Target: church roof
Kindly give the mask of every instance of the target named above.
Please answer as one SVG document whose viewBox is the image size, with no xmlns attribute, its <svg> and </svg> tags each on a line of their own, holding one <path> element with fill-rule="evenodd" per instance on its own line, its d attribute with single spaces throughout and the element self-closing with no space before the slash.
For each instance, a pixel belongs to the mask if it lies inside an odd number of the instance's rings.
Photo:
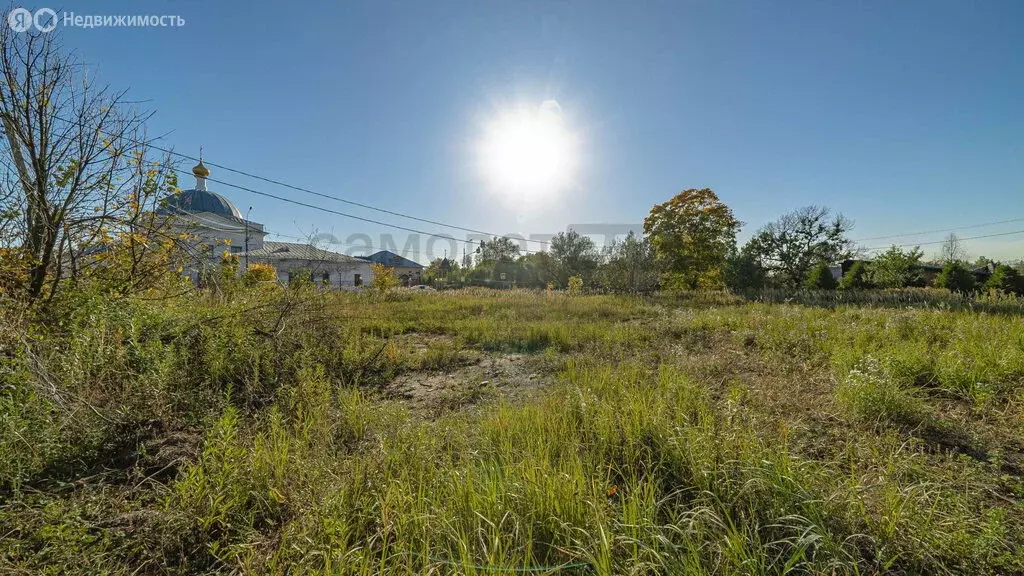
<svg viewBox="0 0 1024 576">
<path fill-rule="evenodd" d="M 180 211 L 197 213 L 206 212 L 242 219 L 242 214 L 234 204 L 225 197 L 217 193 L 203 190 L 191 189 L 165 197 L 166 206 L 162 211 Z"/>
<path fill-rule="evenodd" d="M 270 260 L 302 260 L 320 262 L 335 262 L 358 263 L 362 260 L 347 255 L 318 248 L 310 244 L 265 241 L 261 249 L 249 251 L 247 255 L 251 258 Z"/>
</svg>

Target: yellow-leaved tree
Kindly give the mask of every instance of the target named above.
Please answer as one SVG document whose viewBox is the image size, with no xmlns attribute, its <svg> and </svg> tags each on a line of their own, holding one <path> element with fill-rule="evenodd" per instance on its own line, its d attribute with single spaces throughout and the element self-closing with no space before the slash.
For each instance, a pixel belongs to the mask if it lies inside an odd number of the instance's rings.
<svg viewBox="0 0 1024 576">
<path fill-rule="evenodd" d="M 734 216 L 731 209 L 721 201 L 710 188 L 684 190 L 667 202 L 654 206 L 644 222 L 644 230 L 650 240 L 656 259 L 662 270 L 662 286 L 673 289 L 720 288 L 723 284 L 723 272 L 727 256 L 735 244 L 736 233 L 742 224 Z"/>
<path fill-rule="evenodd" d="M 379 293 L 383 294 L 399 286 L 400 282 L 393 268 L 390 268 L 382 264 L 373 264 L 371 267 L 373 273 L 373 277 L 370 283 L 371 288 Z"/>
</svg>

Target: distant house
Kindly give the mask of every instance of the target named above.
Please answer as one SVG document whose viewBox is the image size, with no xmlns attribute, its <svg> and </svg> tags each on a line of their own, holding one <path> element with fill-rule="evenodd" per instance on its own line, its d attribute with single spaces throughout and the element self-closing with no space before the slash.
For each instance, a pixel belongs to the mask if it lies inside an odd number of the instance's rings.
<svg viewBox="0 0 1024 576">
<path fill-rule="evenodd" d="M 300 275 L 308 275 L 312 281 L 329 287 L 350 289 L 362 286 L 372 280 L 372 271 L 369 263 L 364 260 L 343 254 L 322 249 L 309 244 L 265 241 L 260 249 L 241 254 L 243 258 L 247 256 L 249 264 L 264 263 L 273 265 L 278 275 L 278 280 L 283 283 L 288 283 Z"/>
<path fill-rule="evenodd" d="M 943 269 L 944 265 L 930 264 L 924 263 L 917 266 L 922 273 L 923 284 L 930 285 Z M 846 259 L 839 263 L 832 266 L 831 270 L 834 277 L 839 280 L 852 268 L 855 263 L 860 262 L 866 264 L 870 264 L 871 260 L 866 260 Z M 993 265 L 977 268 L 970 270 L 979 284 L 986 282 L 993 273 Z"/>
<path fill-rule="evenodd" d="M 395 270 L 396 274 L 405 286 L 419 284 L 421 281 L 421 276 L 424 267 L 418 263 L 386 250 L 375 253 L 369 256 L 359 257 L 362 260 L 375 264 L 380 264 Z"/>
</svg>

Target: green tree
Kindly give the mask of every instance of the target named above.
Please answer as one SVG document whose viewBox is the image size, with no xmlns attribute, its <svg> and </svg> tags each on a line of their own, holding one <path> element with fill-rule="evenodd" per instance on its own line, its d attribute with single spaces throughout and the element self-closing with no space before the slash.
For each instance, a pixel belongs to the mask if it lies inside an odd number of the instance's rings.
<svg viewBox="0 0 1024 576">
<path fill-rule="evenodd" d="M 589 279 L 598 265 L 600 256 L 592 239 L 582 235 L 571 229 L 567 232 L 560 232 L 552 238 L 549 244 L 549 249 L 551 256 L 557 264 L 557 277 L 559 285 L 565 286 L 571 276 L 580 276 L 585 279 Z"/>
<path fill-rule="evenodd" d="M 478 262 L 484 262 L 491 261 L 495 262 L 504 261 L 514 261 L 520 254 L 520 245 L 508 237 L 497 237 L 486 242 L 482 242 L 479 249 Z"/>
<path fill-rule="evenodd" d="M 467 280 L 478 283 L 488 281 L 490 280 L 494 272 L 497 261 L 492 260 L 488 261 L 481 261 L 470 269 L 467 274 Z"/>
<path fill-rule="evenodd" d="M 837 289 L 838 283 L 834 276 L 830 267 L 827 263 L 821 262 L 810 271 L 804 285 L 809 289 L 832 290 Z"/>
<path fill-rule="evenodd" d="M 956 293 L 968 293 L 974 291 L 976 284 L 975 278 L 971 271 L 958 261 L 954 261 L 946 264 L 940 274 L 936 277 L 935 286 L 940 288 L 944 288 Z"/>
<path fill-rule="evenodd" d="M 985 288 L 1020 295 L 1024 295 L 1024 279 L 1016 269 L 1010 266 L 1004 264 L 1000 264 L 995 267 L 993 273 L 985 284 Z"/>
<path fill-rule="evenodd" d="M 427 266 L 422 275 L 422 281 L 427 284 L 432 284 L 439 280 L 446 280 L 450 281 L 458 279 L 461 275 L 461 271 L 458 264 L 455 259 L 441 258 L 436 258 Z"/>
<path fill-rule="evenodd" d="M 918 246 L 905 252 L 894 245 L 874 259 L 869 268 L 868 280 L 879 288 L 891 289 L 922 285 L 922 275 L 921 262 L 923 253 Z"/>
<path fill-rule="evenodd" d="M 862 261 L 857 260 L 840 280 L 838 288 L 842 290 L 850 290 L 867 289 L 872 287 L 872 283 L 868 280 L 869 272 L 867 265 Z"/>
<path fill-rule="evenodd" d="M 738 292 L 752 290 L 759 290 L 764 287 L 766 280 L 766 272 L 757 259 L 747 249 L 733 250 L 727 258 L 725 270 L 725 284 L 731 290 Z"/>
<path fill-rule="evenodd" d="M 820 262 L 837 262 L 852 257 L 854 244 L 847 236 L 854 223 L 840 214 L 832 216 L 828 208 L 819 206 L 808 206 L 786 214 L 761 228 L 749 242 L 747 248 L 768 272 L 773 281 L 787 287 L 797 287 L 804 283 L 812 268 Z"/>
<path fill-rule="evenodd" d="M 654 254 L 663 271 L 667 287 L 691 289 L 721 285 L 727 255 L 735 246 L 735 236 L 741 224 L 734 216 L 732 210 L 718 198 L 710 188 L 684 190 L 667 202 L 653 207 L 644 222 L 644 230 L 653 248 Z"/>
<path fill-rule="evenodd" d="M 494 263 L 491 275 L 491 281 L 496 282 L 508 283 L 517 282 L 522 275 L 522 268 L 517 260 L 499 260 Z"/>
<path fill-rule="evenodd" d="M 545 287 L 549 283 L 555 282 L 557 275 L 557 264 L 548 252 L 536 252 L 520 257 L 518 263 L 521 271 L 518 281 L 521 286 L 532 287 Z"/>
<path fill-rule="evenodd" d="M 615 291 L 644 291 L 654 289 L 657 285 L 659 273 L 652 246 L 646 238 L 638 237 L 631 231 L 622 241 L 615 240 L 604 249 L 604 262 L 599 268 L 597 276 L 601 284 Z"/>
</svg>

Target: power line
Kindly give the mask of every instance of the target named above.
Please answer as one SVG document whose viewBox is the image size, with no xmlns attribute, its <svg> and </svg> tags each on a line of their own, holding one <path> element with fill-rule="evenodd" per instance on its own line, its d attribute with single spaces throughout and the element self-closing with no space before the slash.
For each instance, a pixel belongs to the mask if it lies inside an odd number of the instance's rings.
<svg viewBox="0 0 1024 576">
<path fill-rule="evenodd" d="M 959 226 L 954 228 L 938 229 L 917 232 L 896 234 L 892 235 L 871 237 L 852 240 L 855 242 L 860 242 L 885 239 L 910 237 L 943 232 L 952 232 L 958 230 L 992 226 L 1002 224 L 1024 222 L 1024 218 L 1016 218 L 1012 219 L 969 225 Z"/>
<path fill-rule="evenodd" d="M 336 196 L 319 192 L 209 161 L 208 165 L 233 173 L 287 188 L 351 205 L 400 217 L 453 229 L 496 237 L 510 238 L 506 236 L 418 217 L 349 200 Z M 408 227 L 350 214 L 264 192 L 247 187 L 207 177 L 208 181 L 262 196 L 340 216 L 414 233 L 431 235 L 440 238 L 470 245 L 476 245 L 473 240 L 463 240 L 450 236 L 428 232 Z M 893 238 L 900 238 L 1019 222 L 1024 222 L 1024 218 L 1011 219 L 950 228 L 865 238 L 853 240 L 855 242 Z M 198 158 L 147 142 L 145 145 L 174 156 L 198 162 Z M 959 240 L 970 240 L 1024 233 L 1024 230 L 964 238 Z M 946 240 L 900 245 L 900 247 L 939 244 Z M 533 242 L 547 246 L 548 241 L 533 239 L 520 238 L 514 240 L 524 242 Z M 84 127 L 84 123 L 66 119 L 54 114 L 55 119 Z M 889 247 L 866 248 L 867 251 L 883 250 Z M 178 172 L 191 174 L 191 172 L 178 168 L 173 169 Z M 524 249 L 523 253 L 528 254 L 537 252 Z M 289 237 L 282 234 L 275 234 L 284 237 Z"/>
<path fill-rule="evenodd" d="M 300 201 L 261 191 L 248 187 L 212 178 L 206 177 L 205 180 L 258 195 L 336 215 L 414 233 L 428 235 L 443 239 L 464 243 L 468 245 L 476 246 L 477 242 L 473 240 L 464 240 L 452 236 L 430 232 L 359 216 Z M 192 174 L 191 172 L 180 168 L 173 168 L 176 172 Z M 526 255 L 537 251 L 521 250 Z"/>
<path fill-rule="evenodd" d="M 437 225 L 446 228 L 453 229 L 496 237 L 507 237 L 503 235 L 436 221 L 349 200 L 336 196 L 319 192 L 248 172 L 212 162 L 205 162 L 205 164 L 237 174 L 276 185 L 366 209 L 380 212 L 416 221 Z M 156 145 L 150 142 L 144 142 L 145 145 L 168 154 L 193 161 L 201 161 L 198 158 Z M 84 123 L 66 119 L 57 115 L 53 116 L 57 119 L 84 127 Z M 548 241 L 533 239 L 521 239 L 526 242 L 533 242 L 543 245 L 548 245 Z M 382 225 L 405 229 L 400 226 L 373 221 Z M 104 133 L 109 136 L 114 136 L 109 133 Z"/>
<path fill-rule="evenodd" d="M 958 241 L 965 241 L 1004 236 L 1019 234 L 1024 234 L 1024 229 L 1015 231 L 991 234 L 970 237 L 958 238 Z M 947 242 L 947 240 L 941 240 L 939 241 L 935 241 L 909 244 L 893 245 L 899 248 L 905 247 L 940 244 Z M 891 246 L 868 248 L 865 250 L 870 251 L 885 250 L 890 248 Z"/>
</svg>

